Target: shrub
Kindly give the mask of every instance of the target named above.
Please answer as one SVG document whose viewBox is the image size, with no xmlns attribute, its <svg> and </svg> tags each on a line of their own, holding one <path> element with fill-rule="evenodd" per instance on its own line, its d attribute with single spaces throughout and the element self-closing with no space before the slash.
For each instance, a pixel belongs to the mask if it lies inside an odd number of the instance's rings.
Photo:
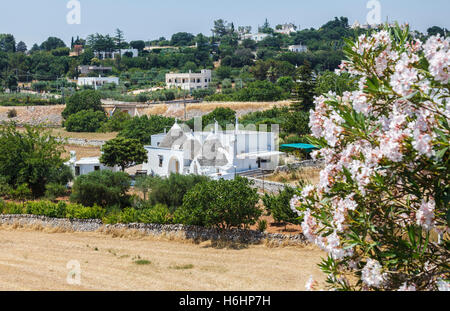
<svg viewBox="0 0 450 311">
<path fill-rule="evenodd" d="M 275 221 L 296 224 L 300 223 L 298 215 L 291 209 L 290 202 L 296 192 L 294 188 L 289 187 L 285 187 L 278 195 L 272 195 L 266 194 L 263 198 L 263 202 L 267 210 L 269 215 L 272 215 Z"/>
<path fill-rule="evenodd" d="M 46 185 L 46 188 L 45 197 L 51 200 L 55 200 L 56 198 L 66 196 L 67 194 L 67 190 L 66 186 L 58 183 L 50 183 Z"/>
<path fill-rule="evenodd" d="M 258 223 L 258 231 L 262 232 L 266 232 L 265 231 L 267 228 L 267 221 L 265 220 L 259 220 Z"/>
<path fill-rule="evenodd" d="M 149 200 L 151 205 L 161 204 L 169 207 L 173 210 L 179 207 L 183 204 L 183 199 L 187 192 L 199 183 L 207 181 L 209 179 L 205 176 L 193 175 L 171 174 L 168 178 L 152 177 L 147 177 L 148 181 L 148 186 L 150 190 Z"/>
<path fill-rule="evenodd" d="M 12 110 L 8 110 L 7 115 L 8 118 L 13 118 L 17 117 L 17 113 L 16 109 L 10 109 Z"/>
<path fill-rule="evenodd" d="M 131 184 L 130 178 L 126 173 L 120 172 L 114 172 L 107 170 L 103 170 L 101 171 L 96 171 L 86 175 L 79 176 L 74 182 L 72 189 L 72 194 L 70 198 L 72 202 L 83 204 L 85 206 L 89 206 L 98 205 L 104 207 L 118 205 L 123 208 L 129 205 L 129 197 L 127 193 Z"/>
<path fill-rule="evenodd" d="M 151 143 L 151 135 L 162 133 L 164 130 L 164 128 L 171 127 L 175 124 L 175 119 L 156 115 L 153 115 L 149 117 L 145 115 L 141 117 L 135 117 L 131 120 L 127 122 L 123 130 L 119 134 L 119 136 L 131 139 L 138 139 L 142 144 L 147 145 Z"/>
<path fill-rule="evenodd" d="M 102 106 L 100 93 L 96 91 L 92 90 L 81 91 L 76 93 L 70 97 L 67 101 L 65 110 L 62 112 L 62 116 L 67 120 L 69 116 L 77 113 L 81 111 L 89 110 L 104 112 Z"/>
<path fill-rule="evenodd" d="M 157 205 L 151 208 L 145 209 L 141 211 L 138 218 L 139 222 L 145 223 L 156 224 L 168 224 L 172 223 L 170 211 L 167 206 L 161 204 L 157 204 Z"/>
<path fill-rule="evenodd" d="M 65 128 L 69 132 L 96 132 L 100 129 L 102 125 L 106 120 L 106 116 L 104 112 L 105 111 L 83 110 L 69 116 L 68 118 L 64 123 Z"/>
<path fill-rule="evenodd" d="M 125 128 L 126 124 L 130 119 L 131 121 L 131 117 L 128 113 L 124 112 L 117 112 L 105 122 L 102 125 L 99 130 L 99 132 L 105 132 L 103 133 L 112 132 L 117 132 L 122 130 Z"/>
<path fill-rule="evenodd" d="M 226 229 L 247 227 L 256 223 L 257 219 L 261 216 L 262 212 L 256 205 L 259 199 L 256 189 L 250 188 L 250 181 L 242 177 L 238 177 L 234 180 L 222 180 L 205 182 L 198 184 L 185 195 L 182 206 L 176 210 L 173 221 L 189 225 L 224 228 Z"/>
<path fill-rule="evenodd" d="M 363 35 L 354 43 L 349 41 L 344 49 L 349 58 L 340 67 L 359 80 L 359 90 L 341 96 L 330 94 L 316 98 L 316 109 L 311 112 L 312 142 L 323 148 L 314 154 L 314 158 L 324 158 L 325 166 L 321 173 L 320 183 L 316 186 L 306 186 L 292 201 L 292 206 L 303 219 L 302 230 L 308 240 L 318 245 L 330 255 L 321 264 L 322 269 L 328 276 L 329 287 L 340 290 L 449 290 L 449 211 L 450 177 L 449 164 L 450 146 L 449 105 L 449 63 L 442 60 L 450 54 L 450 40 L 432 36 L 425 44 L 411 38 L 408 27 L 402 29 L 397 26 L 391 30 L 387 28 L 370 36 Z"/>
</svg>

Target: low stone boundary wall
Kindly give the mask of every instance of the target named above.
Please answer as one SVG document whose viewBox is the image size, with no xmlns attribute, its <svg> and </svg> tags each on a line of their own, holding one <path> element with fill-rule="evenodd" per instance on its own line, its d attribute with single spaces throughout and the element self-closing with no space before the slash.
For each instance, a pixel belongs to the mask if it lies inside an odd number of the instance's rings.
<svg viewBox="0 0 450 311">
<path fill-rule="evenodd" d="M 251 186 L 258 189 L 264 189 L 264 191 L 271 193 L 278 193 L 282 191 L 286 186 L 287 185 L 281 183 L 264 180 L 250 177 L 245 177 L 249 180 L 254 182 L 255 183 Z"/>
<path fill-rule="evenodd" d="M 157 236 L 169 234 L 175 234 L 187 239 L 205 241 L 209 240 L 216 241 L 225 241 L 252 244 L 259 244 L 265 241 L 281 244 L 285 243 L 290 244 L 303 244 L 307 243 L 303 234 L 289 235 L 264 233 L 252 230 L 242 230 L 234 229 L 228 230 L 210 229 L 196 226 L 174 225 L 146 224 L 124 224 L 106 225 L 100 220 L 61 219 L 42 216 L 30 215 L 0 215 L 0 224 L 39 225 L 45 227 L 56 227 L 79 232 L 94 232 L 103 228 L 106 230 L 118 230 L 122 229 L 135 230 L 151 235 Z"/>
<path fill-rule="evenodd" d="M 65 140 L 63 139 L 61 139 L 61 141 L 65 141 L 70 145 L 89 146 L 101 147 L 102 146 L 107 142 L 103 140 L 93 140 L 81 139 L 69 138 Z"/>
<path fill-rule="evenodd" d="M 305 161 L 304 161 L 288 165 L 277 167 L 274 173 L 284 172 L 288 172 L 291 170 L 295 170 L 303 167 L 307 167 L 320 168 L 324 166 L 324 164 L 323 160 L 307 160 Z"/>
</svg>

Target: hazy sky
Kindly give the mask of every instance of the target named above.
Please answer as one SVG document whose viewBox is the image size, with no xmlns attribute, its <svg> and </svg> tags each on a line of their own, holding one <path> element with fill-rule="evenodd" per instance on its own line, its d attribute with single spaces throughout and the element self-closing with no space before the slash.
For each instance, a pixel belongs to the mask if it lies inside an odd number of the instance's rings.
<svg viewBox="0 0 450 311">
<path fill-rule="evenodd" d="M 69 25 L 65 19 L 69 11 L 66 6 L 69 0 L 0 0 L 0 33 L 11 33 L 16 37 L 16 41 L 24 41 L 30 49 L 33 43 L 39 44 L 50 36 L 59 37 L 69 44 L 72 36 L 84 37 L 93 33 L 112 34 L 117 27 L 123 30 L 127 41 L 140 39 L 151 40 L 164 36 L 168 38 L 174 33 L 184 31 L 196 34 L 201 32 L 210 36 L 213 20 L 221 18 L 234 23 L 236 27 L 240 25 L 252 25 L 254 32 L 267 18 L 272 26 L 286 22 L 292 22 L 301 28 L 318 27 L 336 16 L 346 16 L 352 24 L 356 19 L 363 24 L 369 11 L 366 7 L 368 0 L 220 0 L 78 0 L 81 4 L 81 25 Z M 388 17 L 390 21 L 409 22 L 412 28 L 425 32 L 428 27 L 435 25 L 450 28 L 450 0 L 379 0 L 381 4 L 383 22 Z"/>
</svg>

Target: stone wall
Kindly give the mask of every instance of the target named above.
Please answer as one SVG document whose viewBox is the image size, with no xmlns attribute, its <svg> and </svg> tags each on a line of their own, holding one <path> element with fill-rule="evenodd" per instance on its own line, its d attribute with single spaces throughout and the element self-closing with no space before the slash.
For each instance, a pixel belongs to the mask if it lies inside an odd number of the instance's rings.
<svg viewBox="0 0 450 311">
<path fill-rule="evenodd" d="M 245 177 L 249 180 L 254 182 L 255 183 L 251 186 L 258 189 L 264 189 L 264 191 L 271 193 L 278 193 L 282 191 L 286 186 L 286 185 L 281 183 L 258 179 L 250 177 Z"/>
<path fill-rule="evenodd" d="M 100 229 L 110 230 L 119 229 L 137 230 L 146 234 L 157 236 L 174 234 L 190 240 L 203 241 L 225 241 L 249 244 L 259 244 L 265 241 L 280 244 L 286 243 L 289 244 L 303 244 L 307 243 L 303 234 L 289 235 L 264 233 L 252 230 L 242 230 L 234 229 L 228 230 L 210 229 L 196 226 L 174 225 L 144 224 L 126 224 L 106 225 L 100 220 L 61 219 L 45 217 L 46 216 L 24 215 L 0 215 L 0 224 L 39 225 L 45 227 L 55 227 L 78 232 L 94 232 Z"/>
<path fill-rule="evenodd" d="M 324 166 L 324 162 L 321 160 L 308 160 L 296 163 L 295 163 L 288 165 L 277 167 L 277 168 L 274 173 L 284 172 L 288 172 L 291 170 L 296 170 L 300 168 L 306 167 L 321 168 Z"/>
<path fill-rule="evenodd" d="M 68 138 L 67 140 L 67 144 L 70 145 L 89 146 L 101 147 L 102 146 L 107 142 L 103 140 L 90 140 L 84 139 Z M 64 141 L 64 139 L 60 140 L 63 141 Z"/>
</svg>

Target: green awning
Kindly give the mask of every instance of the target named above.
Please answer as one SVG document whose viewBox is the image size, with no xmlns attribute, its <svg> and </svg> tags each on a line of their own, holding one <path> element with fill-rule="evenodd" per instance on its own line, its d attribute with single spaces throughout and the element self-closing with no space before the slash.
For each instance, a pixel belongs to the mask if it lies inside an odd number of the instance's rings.
<svg viewBox="0 0 450 311">
<path fill-rule="evenodd" d="M 298 143 L 296 144 L 287 144 L 281 145 L 281 148 L 279 149 L 297 149 L 304 150 L 308 152 L 310 152 L 316 149 L 320 149 L 318 147 L 310 144 Z"/>
</svg>

